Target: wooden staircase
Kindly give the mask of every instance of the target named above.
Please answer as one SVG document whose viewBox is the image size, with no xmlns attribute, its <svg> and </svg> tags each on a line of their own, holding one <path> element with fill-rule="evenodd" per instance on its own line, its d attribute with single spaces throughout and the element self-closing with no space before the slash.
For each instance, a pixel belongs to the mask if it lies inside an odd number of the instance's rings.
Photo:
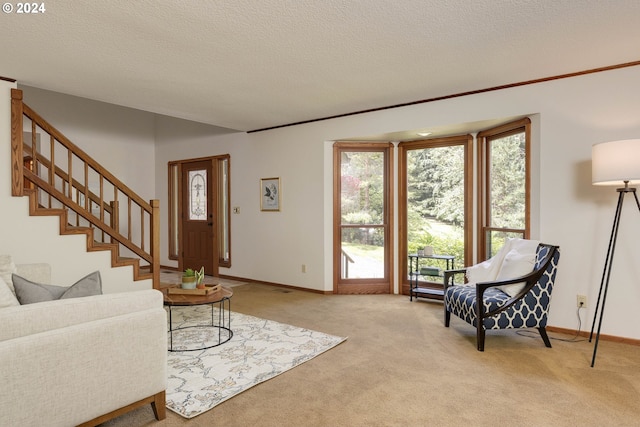
<svg viewBox="0 0 640 427">
<path fill-rule="evenodd" d="M 12 89 L 11 160 L 12 196 L 28 196 L 30 216 L 59 216 L 60 235 L 86 234 L 87 251 L 110 251 L 112 267 L 133 266 L 134 280 L 152 279 L 154 289 L 160 287 L 159 223 L 159 200 L 145 201 L 52 126 L 22 101 L 22 90 Z"/>
</svg>

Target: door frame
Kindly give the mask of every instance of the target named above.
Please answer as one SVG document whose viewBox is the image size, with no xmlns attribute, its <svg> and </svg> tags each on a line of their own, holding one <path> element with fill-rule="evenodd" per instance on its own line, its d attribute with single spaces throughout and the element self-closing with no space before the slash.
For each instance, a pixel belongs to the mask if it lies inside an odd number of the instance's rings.
<svg viewBox="0 0 640 427">
<path fill-rule="evenodd" d="M 171 249 L 169 250 L 170 258 L 178 260 L 178 270 L 182 272 L 185 268 L 183 259 L 183 183 L 183 164 L 205 161 L 211 161 L 211 173 L 207 180 L 214 180 L 209 183 L 215 194 L 218 190 L 218 159 L 225 156 L 212 156 L 206 157 L 187 159 L 169 162 L 169 167 L 175 166 L 175 176 L 169 175 L 169 198 L 176 206 L 169 206 L 169 234 L 170 238 L 169 246 L 176 245 L 178 251 L 171 257 Z M 219 217 L 219 207 L 217 201 L 217 197 L 214 197 L 211 206 L 211 211 L 213 212 L 214 228 L 213 237 L 211 243 L 213 246 L 213 272 L 216 278 L 219 274 L 219 265 L 220 267 L 219 252 L 218 231 L 216 225 L 217 220 Z M 176 242 L 172 242 L 172 223 L 176 230 Z M 172 179 L 177 181 L 174 186 Z"/>
<path fill-rule="evenodd" d="M 168 259 L 178 262 L 178 268 L 183 270 L 183 262 L 179 255 L 181 251 L 180 244 L 182 240 L 181 219 L 181 180 L 182 173 L 181 164 L 191 162 L 206 160 L 212 160 L 218 169 L 215 169 L 218 186 L 215 190 L 217 197 L 214 202 L 217 210 L 217 237 L 218 257 L 218 267 L 231 267 L 231 209 L 230 204 L 231 192 L 230 175 L 231 171 L 230 154 L 212 156 L 189 159 L 168 161 Z"/>
<path fill-rule="evenodd" d="M 207 204 L 207 214 L 206 225 L 210 230 L 211 240 L 207 242 L 208 250 L 211 254 L 211 259 L 207 261 L 211 267 L 210 271 L 205 270 L 207 274 L 215 277 L 219 277 L 218 229 L 217 224 L 218 219 L 217 194 L 218 183 L 217 162 L 212 158 L 199 159 L 180 162 L 179 169 L 180 172 L 178 189 L 180 193 L 178 201 L 179 205 L 178 209 L 179 215 L 178 230 L 180 238 L 179 241 L 179 268 L 182 272 L 185 268 L 184 261 L 184 225 L 186 221 L 190 221 L 185 217 L 185 202 L 188 198 L 188 194 L 184 190 L 189 184 L 184 181 L 185 170 L 187 165 L 198 163 L 207 164 L 207 180 L 206 184 Z M 195 269 L 200 267 L 196 265 L 191 267 Z"/>
<path fill-rule="evenodd" d="M 393 172 L 394 156 L 394 145 L 389 142 L 342 142 L 338 141 L 333 144 L 333 170 L 334 174 L 333 181 L 334 190 L 333 205 L 333 294 L 394 294 L 394 289 L 393 279 L 394 275 L 393 251 L 394 227 L 394 176 Z M 341 192 L 341 155 L 343 151 L 370 152 L 383 152 L 385 156 L 384 168 L 386 176 L 384 191 L 386 195 L 384 199 L 385 220 L 383 225 L 385 234 L 385 277 L 381 279 L 372 278 L 368 279 L 342 279 L 341 274 Z"/>
<path fill-rule="evenodd" d="M 398 220 L 399 224 L 398 253 L 398 274 L 399 294 L 410 295 L 410 288 L 408 266 L 408 245 L 407 190 L 407 151 L 411 149 L 424 148 L 433 148 L 457 145 L 464 147 L 464 181 L 465 194 L 464 201 L 465 227 L 464 232 L 464 255 L 463 266 L 467 266 L 471 262 L 473 251 L 472 243 L 473 237 L 473 173 L 474 169 L 473 156 L 473 136 L 468 134 L 449 137 L 436 138 L 406 142 L 401 142 L 398 147 L 399 152 L 398 167 Z M 425 287 L 432 287 L 426 283 Z"/>
</svg>

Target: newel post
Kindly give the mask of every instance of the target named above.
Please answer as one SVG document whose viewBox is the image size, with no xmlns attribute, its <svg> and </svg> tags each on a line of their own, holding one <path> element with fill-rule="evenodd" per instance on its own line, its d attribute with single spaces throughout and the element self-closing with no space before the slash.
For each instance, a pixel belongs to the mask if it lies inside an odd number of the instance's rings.
<svg viewBox="0 0 640 427">
<path fill-rule="evenodd" d="M 24 184 L 23 169 L 24 165 L 23 160 L 23 103 L 22 105 L 23 94 L 21 90 L 17 89 L 11 89 L 11 156 L 12 196 L 23 196 Z"/>
<path fill-rule="evenodd" d="M 151 237 L 151 252 L 152 262 L 151 267 L 152 273 L 153 289 L 160 289 L 160 202 L 156 199 L 152 199 L 150 202 L 152 209 L 150 237 Z"/>
</svg>

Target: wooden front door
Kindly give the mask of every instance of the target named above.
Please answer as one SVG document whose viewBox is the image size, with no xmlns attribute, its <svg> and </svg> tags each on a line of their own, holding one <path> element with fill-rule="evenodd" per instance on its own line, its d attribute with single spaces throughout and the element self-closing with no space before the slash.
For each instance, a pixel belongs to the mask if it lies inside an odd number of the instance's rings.
<svg viewBox="0 0 640 427">
<path fill-rule="evenodd" d="M 215 218 L 216 209 L 213 201 L 217 199 L 214 194 L 215 184 L 214 163 L 209 160 L 182 163 L 182 195 L 181 206 L 182 228 L 182 269 L 191 268 L 198 270 L 204 265 L 206 275 L 218 276 L 218 260 Z"/>
</svg>

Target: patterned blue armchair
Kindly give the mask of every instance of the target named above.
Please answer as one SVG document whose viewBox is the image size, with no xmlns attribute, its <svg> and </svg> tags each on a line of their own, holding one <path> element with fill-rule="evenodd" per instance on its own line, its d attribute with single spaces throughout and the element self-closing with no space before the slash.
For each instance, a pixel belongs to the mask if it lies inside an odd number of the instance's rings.
<svg viewBox="0 0 640 427">
<path fill-rule="evenodd" d="M 523 276 L 507 280 L 477 283 L 473 285 L 465 285 L 454 284 L 453 280 L 456 274 L 465 273 L 466 269 L 445 271 L 444 307 L 445 327 L 449 327 L 451 313 L 477 328 L 477 349 L 484 352 L 485 330 L 523 328 L 537 328 L 546 346 L 552 347 L 546 332 L 547 316 L 560 253 L 557 246 L 539 244 L 536 251 L 534 267 L 532 272 Z M 498 288 L 524 282 L 524 287 L 513 296 Z"/>
</svg>

